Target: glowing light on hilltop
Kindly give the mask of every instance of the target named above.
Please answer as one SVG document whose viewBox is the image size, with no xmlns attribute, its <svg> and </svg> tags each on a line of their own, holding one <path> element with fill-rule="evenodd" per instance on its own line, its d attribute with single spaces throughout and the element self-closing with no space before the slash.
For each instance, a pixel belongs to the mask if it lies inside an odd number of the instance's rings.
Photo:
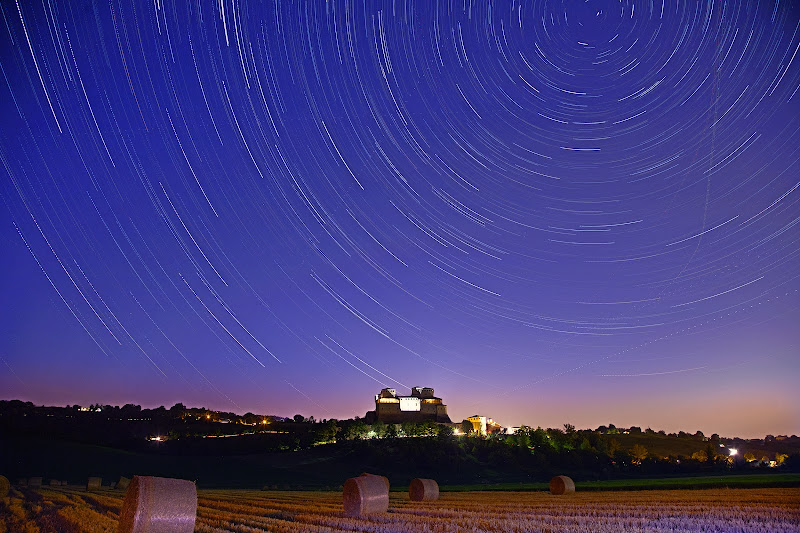
<svg viewBox="0 0 800 533">
<path fill-rule="evenodd" d="M 731 456 L 732 457 L 737 455 L 738 453 L 738 449 L 734 448 L 728 448 L 729 456 Z"/>
</svg>

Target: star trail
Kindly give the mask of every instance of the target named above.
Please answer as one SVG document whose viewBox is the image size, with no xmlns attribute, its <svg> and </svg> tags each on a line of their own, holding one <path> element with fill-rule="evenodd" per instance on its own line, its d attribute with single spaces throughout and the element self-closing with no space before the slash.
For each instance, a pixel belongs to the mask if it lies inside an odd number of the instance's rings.
<svg viewBox="0 0 800 533">
<path fill-rule="evenodd" d="M 508 425 L 595 427 L 606 423 L 746 436 L 798 432 L 800 347 L 800 6 L 790 1 L 442 1 L 394 2 L 218 0 L 214 2 L 2 0 L 0 35 L 1 289 L 0 396 L 43 403 L 186 404 L 239 412 L 345 418 L 363 415 L 381 387 L 431 386 L 457 420 L 479 412 Z"/>
</svg>

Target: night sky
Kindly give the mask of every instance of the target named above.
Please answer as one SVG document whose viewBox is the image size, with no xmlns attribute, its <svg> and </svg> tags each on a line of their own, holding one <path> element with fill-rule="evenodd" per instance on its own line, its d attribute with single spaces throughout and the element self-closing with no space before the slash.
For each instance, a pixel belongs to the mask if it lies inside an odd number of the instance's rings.
<svg viewBox="0 0 800 533">
<path fill-rule="evenodd" d="M 365 415 L 381 387 L 433 386 L 455 422 L 478 412 L 506 425 L 597 427 L 608 423 L 746 437 L 800 433 L 800 8 L 792 1 L 453 2 L 1 0 L 0 71 L 0 397 L 50 405 L 135 403 L 149 407 L 179 403 L 228 411 L 344 418 Z"/>
</svg>

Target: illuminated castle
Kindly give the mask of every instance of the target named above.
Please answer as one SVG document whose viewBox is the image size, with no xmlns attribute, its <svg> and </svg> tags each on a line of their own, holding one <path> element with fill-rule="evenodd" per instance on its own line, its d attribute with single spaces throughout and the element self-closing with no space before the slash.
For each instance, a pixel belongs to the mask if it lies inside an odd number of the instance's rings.
<svg viewBox="0 0 800 533">
<path fill-rule="evenodd" d="M 447 408 L 440 398 L 434 396 L 434 389 L 427 387 L 413 387 L 409 396 L 397 396 L 395 389 L 385 388 L 375 397 L 375 411 L 367 413 L 367 419 L 377 420 L 386 423 L 399 423 L 411 421 L 417 422 L 428 420 L 441 423 L 452 423 L 447 413 Z"/>
</svg>

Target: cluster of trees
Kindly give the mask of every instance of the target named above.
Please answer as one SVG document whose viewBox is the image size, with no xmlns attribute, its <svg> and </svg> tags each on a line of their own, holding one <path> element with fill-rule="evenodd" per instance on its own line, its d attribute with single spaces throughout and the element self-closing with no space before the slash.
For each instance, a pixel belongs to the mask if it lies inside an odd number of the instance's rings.
<svg viewBox="0 0 800 533">
<path fill-rule="evenodd" d="M 481 446 L 491 448 L 491 455 L 517 459 L 536 456 L 536 465 L 569 463 L 586 466 L 590 464 L 612 471 L 638 471 L 654 473 L 674 473 L 728 469 L 752 463 L 749 455 L 730 457 L 717 434 L 707 437 L 701 432 L 670 435 L 640 428 L 617 429 L 612 425 L 594 430 L 578 430 L 570 424 L 565 424 L 563 429 L 521 426 L 514 434 L 494 433 L 484 436 L 477 435 L 467 420 L 459 428 L 467 438 L 454 440 L 466 446 Z M 396 424 L 375 423 L 369 426 L 360 419 L 344 420 L 330 420 L 314 423 L 298 420 L 303 423 L 305 432 L 298 427 L 292 428 L 296 437 L 288 447 L 295 450 L 326 443 L 353 441 L 371 441 L 377 439 L 396 439 L 402 437 L 438 437 L 437 442 L 455 439 L 453 426 L 427 422 Z M 666 441 L 682 442 L 684 448 L 694 449 L 694 452 L 659 454 L 653 453 L 637 439 L 647 443 L 647 435 L 653 435 L 653 442 Z M 789 454 L 775 453 L 775 459 L 779 465 L 789 459 Z"/>
<path fill-rule="evenodd" d="M 513 435 L 502 435 L 497 437 L 512 445 L 524 446 L 533 450 L 552 449 L 559 452 L 574 450 L 590 451 L 613 458 L 619 458 L 624 461 L 629 460 L 639 464 L 649 457 L 648 449 L 641 444 L 635 443 L 629 449 L 624 449 L 616 435 L 638 433 L 630 430 L 619 431 L 611 424 L 611 430 L 601 431 L 607 427 L 603 426 L 597 430 L 576 430 L 572 424 L 565 424 L 563 430 L 551 428 L 546 429 L 523 426 Z M 708 440 L 704 444 L 711 454 L 715 454 L 719 444 L 719 436 L 715 439 Z"/>
<path fill-rule="evenodd" d="M 89 406 L 37 407 L 30 402 L 0 401 L 0 433 L 21 436 L 42 436 L 129 449 L 157 449 L 161 453 L 251 453 L 310 449 L 323 444 L 360 442 L 386 450 L 407 436 L 437 443 L 438 447 L 458 445 L 459 449 L 525 464 L 557 464 L 594 465 L 595 470 L 655 472 L 683 472 L 737 467 L 800 462 L 800 440 L 796 437 L 771 437 L 760 441 L 726 440 L 725 447 L 717 434 L 707 437 L 701 432 L 671 434 L 637 427 L 619 428 L 611 424 L 592 430 L 578 430 L 569 423 L 560 428 L 522 427 L 513 434 L 491 433 L 486 436 L 476 435 L 469 420 L 457 425 L 438 424 L 431 421 L 388 424 L 379 421 L 369 425 L 363 419 L 335 420 L 318 420 L 298 414 L 290 418 L 260 415 L 248 412 L 243 415 L 188 407 L 179 402 L 169 408 L 144 409 L 139 405 L 127 404 L 121 407 L 95 404 Z M 738 446 L 742 453 L 734 458 L 728 455 L 727 446 Z M 209 439 L 205 437 L 247 435 L 251 437 L 239 439 Z M 150 443 L 147 438 L 156 435 L 166 437 L 166 442 Z M 461 433 L 466 438 L 455 438 L 455 433 Z"/>
</svg>

